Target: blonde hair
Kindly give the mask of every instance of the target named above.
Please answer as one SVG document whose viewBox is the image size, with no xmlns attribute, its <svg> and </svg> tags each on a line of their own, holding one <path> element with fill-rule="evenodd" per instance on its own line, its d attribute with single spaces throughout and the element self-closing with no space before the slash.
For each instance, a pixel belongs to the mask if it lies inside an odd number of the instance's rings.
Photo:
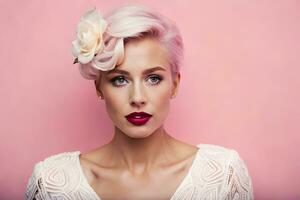
<svg viewBox="0 0 300 200">
<path fill-rule="evenodd" d="M 80 71 L 84 78 L 98 80 L 101 70 L 97 69 L 97 66 L 101 66 L 101 68 L 112 68 L 121 63 L 124 56 L 124 44 L 132 39 L 139 38 L 146 36 L 151 36 L 160 41 L 165 46 L 169 53 L 169 63 L 172 71 L 172 75 L 179 73 L 183 54 L 183 44 L 181 35 L 175 23 L 153 10 L 145 6 L 137 5 L 131 5 L 118 8 L 104 17 L 107 23 L 107 28 L 104 37 L 105 46 L 109 51 L 102 53 L 104 55 L 98 55 L 97 63 L 96 67 L 90 64 L 80 64 Z"/>
</svg>

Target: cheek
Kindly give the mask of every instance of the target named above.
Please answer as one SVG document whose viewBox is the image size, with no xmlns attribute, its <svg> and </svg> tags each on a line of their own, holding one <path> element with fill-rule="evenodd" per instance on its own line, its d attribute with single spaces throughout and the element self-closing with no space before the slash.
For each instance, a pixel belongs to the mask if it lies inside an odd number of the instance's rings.
<svg viewBox="0 0 300 200">
<path fill-rule="evenodd" d="M 163 113 L 163 111 L 167 111 L 169 110 L 170 100 L 170 96 L 169 92 L 167 92 L 162 95 L 160 97 L 156 103 L 157 110 L 161 110 Z"/>
<path fill-rule="evenodd" d="M 169 89 L 167 90 L 161 91 L 157 91 L 152 95 L 155 95 L 155 104 L 158 105 L 162 106 L 170 101 L 170 95 L 171 93 Z"/>
<path fill-rule="evenodd" d="M 119 114 L 124 110 L 121 109 L 125 107 L 123 106 L 126 105 L 127 96 L 125 91 L 117 91 L 114 89 L 109 88 L 109 89 L 103 91 L 105 99 L 105 103 L 108 114 L 113 118 L 115 116 Z"/>
<path fill-rule="evenodd" d="M 158 112 L 164 115 L 168 112 L 169 108 L 171 92 L 171 88 L 170 84 L 165 84 L 158 89 L 151 93 L 151 95 L 152 103 L 155 108 L 156 112 Z"/>
</svg>

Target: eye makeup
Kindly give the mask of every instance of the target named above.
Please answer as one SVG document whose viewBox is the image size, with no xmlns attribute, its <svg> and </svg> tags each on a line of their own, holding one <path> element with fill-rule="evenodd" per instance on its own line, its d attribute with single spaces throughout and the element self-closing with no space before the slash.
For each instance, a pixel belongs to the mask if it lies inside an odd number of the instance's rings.
<svg viewBox="0 0 300 200">
<path fill-rule="evenodd" d="M 116 76 L 111 79 L 110 78 L 110 83 L 114 86 L 119 87 L 123 85 L 124 85 L 124 81 L 125 81 L 129 82 L 125 79 L 125 76 L 119 76 L 121 75 L 117 76 Z"/>
<path fill-rule="evenodd" d="M 110 79 L 109 81 L 113 86 L 118 87 L 125 85 L 129 82 L 126 78 L 126 77 L 122 75 L 117 75 L 119 76 L 116 76 Z M 156 74 L 150 74 L 146 79 L 147 82 L 151 85 L 158 85 L 163 79 L 164 78 L 160 75 Z"/>
<path fill-rule="evenodd" d="M 156 85 L 160 83 L 163 79 L 163 77 L 159 75 L 153 74 L 151 75 L 149 75 L 147 79 L 147 80 L 151 80 L 150 84 L 152 85 Z"/>
</svg>

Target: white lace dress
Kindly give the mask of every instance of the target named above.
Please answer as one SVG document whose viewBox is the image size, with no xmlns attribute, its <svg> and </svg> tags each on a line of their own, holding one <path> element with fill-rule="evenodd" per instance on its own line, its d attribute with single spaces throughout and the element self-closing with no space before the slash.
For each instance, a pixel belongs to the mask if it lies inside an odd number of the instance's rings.
<svg viewBox="0 0 300 200">
<path fill-rule="evenodd" d="M 197 146 L 199 149 L 195 158 L 187 174 L 182 181 L 171 198 L 171 200 L 253 200 L 253 191 L 252 182 L 245 164 L 236 151 L 232 149 L 210 144 L 198 144 Z M 57 154 L 47 158 L 43 161 L 36 163 L 32 174 L 28 182 L 25 194 L 25 200 L 101 200 L 91 186 L 89 185 L 81 167 L 79 159 L 80 151 L 68 152 Z"/>
</svg>

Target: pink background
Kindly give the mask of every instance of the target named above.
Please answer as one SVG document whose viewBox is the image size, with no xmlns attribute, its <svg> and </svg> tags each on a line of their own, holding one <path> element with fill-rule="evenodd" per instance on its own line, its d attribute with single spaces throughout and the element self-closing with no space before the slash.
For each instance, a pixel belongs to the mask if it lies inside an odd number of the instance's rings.
<svg viewBox="0 0 300 200">
<path fill-rule="evenodd" d="M 211 143 L 236 149 L 247 165 L 253 181 L 255 199 L 286 199 L 293 200 L 300 199 L 300 135 L 300 110 L 299 106 L 300 98 L 299 60 L 300 44 L 300 2 L 296 0 L 272 0 L 180 1 L 153 0 L 149 1 L 130 1 L 143 3 L 155 8 L 177 22 L 183 36 L 185 45 L 185 62 L 182 68 L 182 80 L 177 98 L 173 100 L 171 113 L 165 125 L 170 134 L 190 144 Z M 50 155 L 61 152 L 79 150 L 83 152 L 102 145 L 112 138 L 112 125 L 105 111 L 104 102 L 98 99 L 92 82 L 84 79 L 80 76 L 77 65 L 72 65 L 71 41 L 75 39 L 75 32 L 79 18 L 85 11 L 94 7 L 105 13 L 120 5 L 124 5 L 123 1 L 112 0 L 108 1 L 79 0 L 75 1 L 31 0 L 23 1 L 12 0 L 0 2 L 0 22 L 1 26 L 0 49 L 1 66 L 0 71 L 0 90 L 1 94 L 0 105 L 1 114 L 0 139 L 0 157 L 1 161 L 0 180 L 0 199 L 22 199 L 26 184 L 36 162 Z"/>
</svg>

